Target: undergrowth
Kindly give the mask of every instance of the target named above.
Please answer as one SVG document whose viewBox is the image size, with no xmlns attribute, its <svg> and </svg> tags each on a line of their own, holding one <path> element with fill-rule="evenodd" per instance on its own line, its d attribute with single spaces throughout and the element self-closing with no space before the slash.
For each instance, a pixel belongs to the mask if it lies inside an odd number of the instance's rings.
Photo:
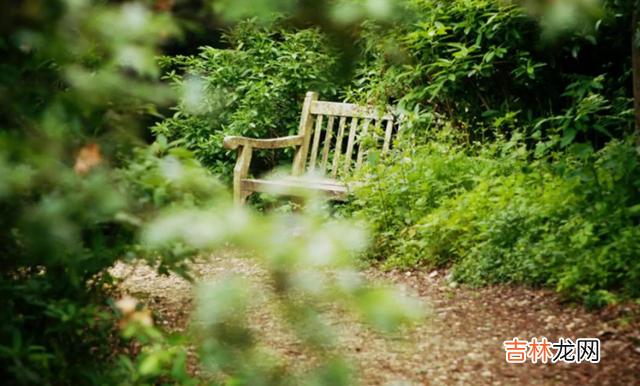
<svg viewBox="0 0 640 386">
<path fill-rule="evenodd" d="M 398 150 L 393 158 L 385 162 L 369 165 L 368 183 L 360 189 L 349 209 L 373 231 L 375 242 L 369 253 L 369 258 L 384 259 L 384 266 L 410 269 L 417 266 L 437 267 L 453 265 L 454 279 L 476 285 L 519 282 L 552 288 L 572 299 L 583 299 L 590 307 L 618 302 L 621 296 L 640 297 L 638 251 L 640 205 L 638 151 L 634 137 L 623 141 L 613 140 L 598 152 L 583 154 L 579 145 L 574 146 L 559 160 L 544 158 L 531 161 L 533 150 L 528 150 L 525 141 L 494 142 L 491 146 L 471 147 L 443 141 L 442 136 L 439 141 L 413 148 Z"/>
</svg>

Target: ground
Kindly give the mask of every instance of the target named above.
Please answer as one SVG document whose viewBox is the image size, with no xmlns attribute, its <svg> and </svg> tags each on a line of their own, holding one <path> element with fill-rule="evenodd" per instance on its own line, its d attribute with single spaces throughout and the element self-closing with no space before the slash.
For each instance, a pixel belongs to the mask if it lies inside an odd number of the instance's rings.
<svg viewBox="0 0 640 386">
<path fill-rule="evenodd" d="M 548 291 L 525 289 L 521 287 L 501 286 L 473 289 L 452 285 L 444 279 L 446 272 L 385 272 L 375 269 L 362 271 L 362 276 L 371 282 L 390 281 L 404 291 L 411 293 L 432 310 L 426 318 L 402 333 L 402 339 L 386 339 L 339 310 L 329 311 L 328 322 L 338 330 L 338 347 L 349 357 L 357 371 L 358 382 L 363 385 L 640 385 L 640 324 L 634 307 L 620 306 L 590 313 L 579 306 L 562 304 L 558 296 Z M 169 330 L 184 330 L 188 325 L 194 296 L 191 284 L 175 276 L 158 276 L 151 268 L 120 265 L 114 271 L 115 275 L 125 278 L 120 287 L 125 292 L 145 299 L 161 324 Z M 510 364 L 506 362 L 503 342 L 515 337 L 526 340 L 545 337 L 554 343 L 560 338 L 599 338 L 602 343 L 600 363 L 559 364 L 541 363 Z M 293 367 L 312 360 L 307 356 L 303 347 L 293 339 L 268 310 L 257 310 L 250 321 L 263 337 L 263 344 L 283 357 Z M 259 283 L 264 281 L 264 272 L 252 259 L 236 258 L 233 252 L 228 251 L 193 266 L 199 281 L 216 280 L 231 273 L 246 276 Z"/>
</svg>

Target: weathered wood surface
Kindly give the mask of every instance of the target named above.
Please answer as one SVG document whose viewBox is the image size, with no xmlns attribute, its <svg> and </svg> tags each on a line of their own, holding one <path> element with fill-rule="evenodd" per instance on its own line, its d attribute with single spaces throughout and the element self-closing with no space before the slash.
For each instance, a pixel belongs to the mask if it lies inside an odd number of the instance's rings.
<svg viewBox="0 0 640 386">
<path fill-rule="evenodd" d="M 238 205 L 243 205 L 247 198 L 251 194 L 250 190 L 243 189 L 242 180 L 247 177 L 252 156 L 252 146 L 242 146 L 239 150 L 236 165 L 234 169 L 234 202 Z"/>
<path fill-rule="evenodd" d="M 351 164 L 351 160 L 353 153 L 355 139 L 356 133 L 358 126 L 358 119 L 353 117 L 351 127 L 349 132 L 347 149 L 346 151 L 344 165 L 344 175 L 348 174 Z"/>
<path fill-rule="evenodd" d="M 331 178 L 334 179 L 338 176 L 337 175 L 340 159 L 345 126 L 347 117 L 342 116 L 340 120 L 338 133 L 336 139 L 336 145 L 334 151 L 334 155 L 333 162 L 331 170 Z"/>
<path fill-rule="evenodd" d="M 385 133 L 385 138 L 383 148 L 383 154 L 388 152 L 390 148 L 390 145 L 393 127 L 393 119 L 391 119 L 387 121 L 387 125 Z"/>
<path fill-rule="evenodd" d="M 303 175 L 307 158 L 311 134 L 313 127 L 313 118 L 310 111 L 312 103 L 318 99 L 318 93 L 314 92 L 308 92 L 303 106 L 298 135 L 304 137 L 302 144 L 296 149 L 293 162 L 293 175 L 298 176 Z"/>
<path fill-rule="evenodd" d="M 358 152 L 356 168 L 356 172 L 360 172 L 363 162 L 364 155 L 366 152 L 365 146 L 361 143 L 360 144 Z M 368 128 L 370 124 L 371 120 L 367 119 L 365 121 L 361 135 L 361 138 L 365 139 L 368 133 Z"/>
<path fill-rule="evenodd" d="M 328 122 L 327 127 L 324 144 L 323 153 L 320 171 L 323 175 L 326 171 L 327 164 L 328 162 L 328 158 L 330 150 L 332 136 L 334 121 L 335 123 L 335 116 L 330 116 Z"/>
<path fill-rule="evenodd" d="M 298 135 L 296 136 L 291 136 L 269 139 L 257 139 L 235 136 L 228 136 L 224 138 L 223 145 L 225 149 L 234 150 L 244 146 L 250 146 L 257 149 L 273 149 L 297 146 L 301 145 L 304 139 L 303 136 Z"/>
<path fill-rule="evenodd" d="M 315 101 L 311 105 L 311 114 L 332 116 L 338 116 L 350 118 L 354 117 L 356 118 L 371 119 L 369 118 L 386 120 L 393 119 L 393 115 L 387 112 L 380 113 L 376 108 L 353 104 L 330 102 Z"/>
<path fill-rule="evenodd" d="M 324 115 L 320 115 L 316 117 L 316 126 L 314 135 L 314 139 L 311 154 L 311 158 L 309 162 L 309 171 L 312 172 L 315 170 L 317 157 L 318 155 L 320 139 L 322 131 L 322 126 Z"/>
<path fill-rule="evenodd" d="M 338 182 L 333 184 L 327 183 L 314 182 L 307 180 L 302 180 L 298 181 L 292 180 L 267 180 L 245 179 L 242 182 L 242 189 L 246 191 L 270 193 L 279 195 L 306 196 L 310 197 L 319 196 L 339 201 L 345 201 L 348 196 L 348 190 L 346 186 Z"/>
</svg>

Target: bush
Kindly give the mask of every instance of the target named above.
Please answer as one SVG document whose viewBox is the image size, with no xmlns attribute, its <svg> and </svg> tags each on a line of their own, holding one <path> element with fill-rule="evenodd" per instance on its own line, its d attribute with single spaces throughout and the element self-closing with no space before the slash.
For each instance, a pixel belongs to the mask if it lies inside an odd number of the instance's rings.
<svg viewBox="0 0 640 386">
<path fill-rule="evenodd" d="M 375 234 L 371 255 L 389 266 L 408 268 L 418 265 L 454 265 L 455 278 L 477 285 L 501 282 L 518 282 L 551 287 L 571 298 L 583 299 L 592 306 L 616 301 L 615 291 L 624 296 L 639 297 L 634 279 L 637 275 L 636 236 L 637 174 L 636 147 L 634 143 L 629 40 L 626 29 L 631 15 L 622 3 L 606 3 L 601 20 L 585 21 L 580 28 L 543 29 L 520 7 L 508 1 L 407 1 L 416 23 L 399 23 L 385 32 L 375 25 L 366 25 L 361 43 L 365 47 L 356 82 L 346 93 L 353 100 L 364 102 L 395 103 L 397 112 L 405 117 L 392 158 L 370 165 L 367 184 L 356 192 L 356 199 L 347 210 L 365 221 Z M 552 33 L 556 40 L 546 39 Z"/>
<path fill-rule="evenodd" d="M 500 158 L 499 148 L 496 144 L 472 149 L 460 143 L 460 136 L 451 132 L 451 129 L 442 128 L 427 144 L 414 146 L 415 139 L 411 138 L 400 139 L 390 157 L 379 161 L 373 156 L 360 178 L 364 178 L 367 183 L 356 190 L 354 200 L 347 209 L 358 219 L 362 219 L 377 237 L 372 255 L 385 260 L 387 265 L 407 268 L 433 261 L 421 255 L 420 251 L 424 243 L 416 233 L 416 225 L 426 216 L 441 207 L 446 200 L 471 190 L 484 180 L 511 174 L 518 165 Z"/>
<path fill-rule="evenodd" d="M 373 257 L 384 259 L 387 266 L 409 268 L 419 265 L 436 266 L 453 265 L 455 279 L 475 285 L 516 282 L 553 288 L 569 298 L 584 299 L 591 307 L 618 301 L 615 292 L 627 297 L 640 297 L 637 282 L 640 263 L 637 258 L 638 249 L 639 167 L 637 159 L 639 153 L 634 136 L 622 141 L 611 141 L 600 151 L 593 153 L 588 145 L 574 144 L 561 160 L 551 162 L 547 160 L 527 161 L 535 150 L 527 150 L 523 140 L 486 145 L 474 152 L 464 146 L 443 145 L 443 140 L 407 153 L 400 153 L 385 166 L 376 166 L 366 186 L 360 189 L 352 206 L 357 217 L 365 218 L 376 234 L 375 248 L 370 251 Z"/>
<path fill-rule="evenodd" d="M 570 132 L 571 136 L 578 132 L 578 140 L 604 143 L 609 137 L 629 134 L 632 126 L 628 110 L 630 106 L 630 52 L 627 32 L 631 13 L 622 10 L 620 5 L 607 3 L 608 16 L 581 29 L 565 31 L 553 41 L 543 39 L 544 31 L 523 8 L 509 1 L 427 1 L 407 1 L 408 9 L 414 19 L 413 24 L 402 21 L 389 30 L 382 30 L 374 26 L 366 29 L 362 41 L 366 54 L 361 63 L 356 84 L 349 93 L 353 99 L 366 103 L 375 100 L 394 102 L 401 113 L 414 118 L 421 128 L 428 128 L 440 119 L 449 122 L 458 130 L 466 135 L 469 142 L 496 138 L 496 134 L 508 135 L 516 129 L 529 135 L 542 128 L 542 135 Z M 613 119 L 578 123 L 579 128 L 566 126 L 562 118 L 581 118 L 575 106 L 594 89 L 598 95 L 595 102 Z"/>
<path fill-rule="evenodd" d="M 640 267 L 637 257 L 638 243 L 636 238 L 639 230 L 636 212 L 639 201 L 637 178 L 639 172 L 635 139 L 622 142 L 613 141 L 602 150 L 585 160 L 567 159 L 567 169 L 560 175 L 539 164 L 532 165 L 534 172 L 517 174 L 488 181 L 468 192 L 446 203 L 443 207 L 426 218 L 420 226 L 421 235 L 426 241 L 426 253 L 438 255 L 444 252 L 453 255 L 452 261 L 459 261 L 455 273 L 458 278 L 476 284 L 503 282 L 520 282 L 551 287 L 571 298 L 585 298 L 591 306 L 616 300 L 607 291 L 623 291 L 625 296 L 639 297 L 637 277 Z"/>
<path fill-rule="evenodd" d="M 252 21 L 244 21 L 224 36 L 229 49 L 218 49 L 203 47 L 199 56 L 164 57 L 160 62 L 167 72 L 164 78 L 187 91 L 173 118 L 162 121 L 153 128 L 154 133 L 165 135 L 171 139 L 185 138 L 187 145 L 210 170 L 228 180 L 232 174 L 234 155 L 223 149 L 222 142 L 225 135 L 237 135 L 258 138 L 268 138 L 297 134 L 302 102 L 307 91 L 313 90 L 321 93 L 324 99 L 331 99 L 337 95 L 336 83 L 332 78 L 337 57 L 324 35 L 315 29 L 293 29 L 278 21 L 271 25 L 263 27 Z M 256 172 L 268 170 L 292 157 L 288 148 L 286 156 L 269 151 L 255 152 Z M 196 106 L 190 102 L 195 96 L 199 102 Z M 204 98 L 198 99 L 201 92 Z"/>
</svg>

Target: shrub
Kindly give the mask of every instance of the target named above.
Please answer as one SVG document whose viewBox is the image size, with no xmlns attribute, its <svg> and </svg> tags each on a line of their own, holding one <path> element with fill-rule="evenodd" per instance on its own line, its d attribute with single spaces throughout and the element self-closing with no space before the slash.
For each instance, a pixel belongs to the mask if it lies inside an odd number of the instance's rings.
<svg viewBox="0 0 640 386">
<path fill-rule="evenodd" d="M 554 288 L 569 297 L 585 299 L 591 306 L 616 301 L 615 291 L 627 296 L 639 296 L 633 279 L 637 274 L 637 262 L 633 259 L 637 221 L 632 213 L 637 203 L 636 168 L 631 91 L 630 51 L 627 30 L 631 14 L 623 3 L 605 3 L 601 20 L 586 21 L 580 28 L 544 29 L 520 7 L 512 2 L 470 1 L 406 1 L 416 23 L 399 22 L 390 31 L 366 24 L 361 44 L 365 48 L 355 84 L 346 91 L 350 99 L 362 102 L 396 103 L 396 112 L 406 117 L 392 157 L 370 164 L 367 184 L 356 191 L 356 198 L 348 209 L 374 230 L 374 245 L 369 254 L 391 266 L 409 268 L 418 265 L 453 265 L 456 278 L 477 285 L 500 282 L 520 282 Z M 552 32 L 556 40 L 544 39 Z"/>
<path fill-rule="evenodd" d="M 639 172 L 635 140 L 631 138 L 622 142 L 614 141 L 586 160 L 567 159 L 567 169 L 560 175 L 539 164 L 533 165 L 537 172 L 521 173 L 489 181 L 450 201 L 423 221 L 420 226 L 426 245 L 427 254 L 452 253 L 454 261 L 459 261 L 456 271 L 457 278 L 476 284 L 518 281 L 538 285 L 549 286 L 572 298 L 585 298 L 591 306 L 616 300 L 607 291 L 623 291 L 626 296 L 639 297 L 637 278 L 640 263 L 637 258 L 638 243 L 636 237 L 639 230 L 636 212 L 639 201 L 637 178 Z"/>
<path fill-rule="evenodd" d="M 417 0 L 405 2 L 414 22 L 401 21 L 389 31 L 373 26 L 365 29 L 362 45 L 366 48 L 355 85 L 349 91 L 350 97 L 361 102 L 379 100 L 383 103 L 390 101 L 398 105 L 398 110 L 408 116 L 414 116 L 421 128 L 428 127 L 440 119 L 450 122 L 456 129 L 466 134 L 469 142 L 495 138 L 495 134 L 508 135 L 516 129 L 529 135 L 541 128 L 543 135 L 575 130 L 580 133 L 577 139 L 599 142 L 600 146 L 610 137 L 629 134 L 632 125 L 628 115 L 631 94 L 629 78 L 630 53 L 627 32 L 631 14 L 620 9 L 620 5 L 606 3 L 608 16 L 581 29 L 566 31 L 554 41 L 542 39 L 544 31 L 523 8 L 509 1 L 430 1 Z M 598 124 L 582 122 L 579 129 L 559 124 L 563 116 L 580 119 L 580 114 L 572 109 L 594 88 L 597 95 L 582 104 L 604 108 L 604 113 L 613 117 L 620 115 L 615 123 L 601 119 Z"/>
<path fill-rule="evenodd" d="M 165 135 L 171 139 L 185 138 L 187 145 L 210 170 L 226 179 L 232 175 L 233 155 L 222 148 L 223 137 L 227 135 L 236 135 L 260 138 L 267 138 L 297 134 L 302 101 L 307 91 L 313 90 L 321 93 L 324 99 L 335 97 L 338 91 L 332 77 L 337 57 L 324 35 L 316 29 L 294 29 L 279 21 L 263 28 L 253 21 L 244 21 L 224 36 L 229 49 L 217 49 L 202 46 L 200 56 L 164 57 L 160 62 L 167 72 L 164 78 L 194 94 L 200 104 L 193 105 L 188 93 L 182 100 L 174 116 L 157 124 L 152 130 L 156 133 Z M 257 169 L 253 171 L 268 170 L 291 157 L 288 149 L 286 158 L 271 151 L 263 151 L 255 153 Z M 203 99 L 197 98 L 202 91 Z"/>
<path fill-rule="evenodd" d="M 428 143 L 415 146 L 413 138 L 402 138 L 390 156 L 379 161 L 373 156 L 363 173 L 366 184 L 356 190 L 354 200 L 347 209 L 358 219 L 362 219 L 376 236 L 375 247 L 371 252 L 374 257 L 383 258 L 389 266 L 399 266 L 407 268 L 433 261 L 419 253 L 424 243 L 416 232 L 415 226 L 426 216 L 441 207 L 446 200 L 471 190 L 482 181 L 511 173 L 518 166 L 514 163 L 500 158 L 497 144 L 472 149 L 460 143 L 460 136 L 451 132 L 451 129 L 442 128 Z"/>
</svg>

